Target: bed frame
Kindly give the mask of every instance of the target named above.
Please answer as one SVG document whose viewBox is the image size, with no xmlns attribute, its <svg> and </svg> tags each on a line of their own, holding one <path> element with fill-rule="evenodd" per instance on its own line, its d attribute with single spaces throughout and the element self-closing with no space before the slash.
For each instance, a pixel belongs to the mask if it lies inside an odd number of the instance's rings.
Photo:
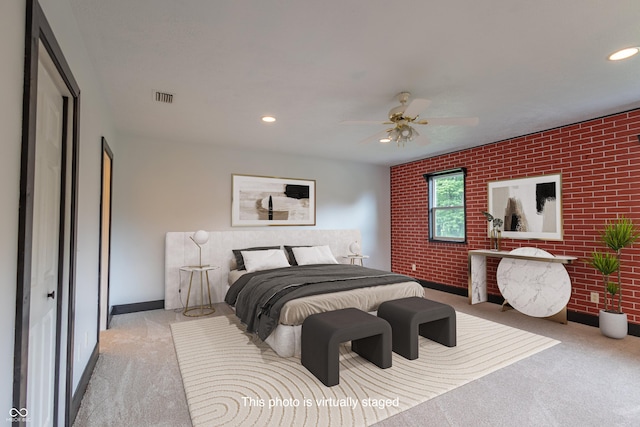
<svg viewBox="0 0 640 427">
<path fill-rule="evenodd" d="M 215 231 L 209 232 L 209 241 L 202 246 L 202 263 L 220 267 L 220 268 L 210 272 L 211 297 L 213 302 L 223 302 L 228 286 L 228 272 L 235 267 L 235 260 L 231 250 L 259 246 L 294 245 L 328 245 L 338 262 L 346 263 L 350 261 L 342 257 L 349 254 L 348 246 L 355 241 L 361 242 L 361 235 L 359 230 L 284 229 L 280 228 L 276 230 L 226 231 Z M 190 232 L 166 232 L 165 257 L 165 309 L 175 309 L 183 307 L 180 297 L 180 288 L 183 293 L 188 285 L 188 275 L 179 271 L 180 267 L 199 265 L 199 251 L 197 246 L 190 238 L 194 232 Z"/>
</svg>

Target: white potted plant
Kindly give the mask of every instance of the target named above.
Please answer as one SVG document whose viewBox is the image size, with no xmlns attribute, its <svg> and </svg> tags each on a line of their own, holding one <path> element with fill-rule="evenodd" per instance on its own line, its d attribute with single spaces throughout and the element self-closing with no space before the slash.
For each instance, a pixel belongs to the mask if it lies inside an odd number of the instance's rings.
<svg viewBox="0 0 640 427">
<path fill-rule="evenodd" d="M 604 308 L 600 310 L 599 319 L 600 330 L 603 335 L 613 338 L 624 338 L 628 331 L 628 322 L 626 313 L 622 312 L 621 254 L 623 249 L 632 245 L 638 237 L 639 232 L 631 220 L 623 216 L 614 221 L 606 221 L 602 236 L 602 242 L 614 252 L 593 252 L 589 263 L 603 275 Z M 612 273 L 617 273 L 617 282 L 610 281 L 609 278 Z"/>
</svg>

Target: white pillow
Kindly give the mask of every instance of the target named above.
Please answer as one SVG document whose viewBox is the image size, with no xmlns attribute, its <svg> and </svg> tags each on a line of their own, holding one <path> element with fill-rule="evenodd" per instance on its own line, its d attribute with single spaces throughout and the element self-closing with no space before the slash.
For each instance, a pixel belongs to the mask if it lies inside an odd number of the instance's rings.
<svg viewBox="0 0 640 427">
<path fill-rule="evenodd" d="M 252 272 L 283 267 L 288 267 L 290 266 L 283 251 L 279 249 L 271 249 L 273 250 L 253 251 L 240 251 L 244 260 L 245 266 L 247 272 Z"/>
<path fill-rule="evenodd" d="M 298 265 L 321 264 L 338 264 L 338 262 L 333 255 L 329 247 L 330 246 L 314 246 L 312 247 L 296 247 L 292 248 L 296 261 Z"/>
</svg>

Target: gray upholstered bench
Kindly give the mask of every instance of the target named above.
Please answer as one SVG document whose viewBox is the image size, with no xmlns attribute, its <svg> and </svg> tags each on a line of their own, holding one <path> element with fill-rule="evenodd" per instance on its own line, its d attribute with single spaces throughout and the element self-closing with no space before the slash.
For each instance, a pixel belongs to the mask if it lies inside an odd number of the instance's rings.
<svg viewBox="0 0 640 427">
<path fill-rule="evenodd" d="M 392 363 L 391 327 L 387 321 L 352 307 L 339 310 L 310 315 L 304 321 L 302 326 L 301 349 L 301 361 L 304 366 L 328 387 L 339 384 L 339 344 L 351 340 L 351 350 L 383 369 L 391 367 Z"/>
<path fill-rule="evenodd" d="M 456 330 L 456 312 L 451 306 L 419 297 L 409 297 L 385 302 L 379 306 L 377 315 L 390 323 L 393 333 L 393 351 L 410 360 L 418 359 L 418 335 L 450 347 L 456 346 L 457 339 Z"/>
</svg>

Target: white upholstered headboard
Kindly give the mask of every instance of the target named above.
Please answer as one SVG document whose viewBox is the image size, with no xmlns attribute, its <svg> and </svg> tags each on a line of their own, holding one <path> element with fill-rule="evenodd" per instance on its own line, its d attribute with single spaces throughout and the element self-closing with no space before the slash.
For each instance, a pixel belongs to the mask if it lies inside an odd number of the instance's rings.
<svg viewBox="0 0 640 427">
<path fill-rule="evenodd" d="M 323 230 L 283 229 L 276 229 L 249 231 L 217 231 L 209 232 L 209 241 L 202 246 L 202 263 L 221 267 L 209 273 L 212 302 L 223 302 L 226 290 L 228 273 L 235 262 L 232 250 L 258 246 L 309 245 L 329 245 L 333 254 L 339 262 L 344 263 L 349 261 L 342 256 L 349 254 L 348 246 L 355 241 L 361 243 L 361 235 L 359 230 Z M 180 275 L 179 268 L 186 265 L 197 265 L 199 261 L 199 254 L 198 247 L 190 238 L 194 232 L 168 232 L 166 236 L 165 251 L 165 309 L 181 308 L 183 303 L 180 299 L 179 289 L 182 288 L 183 300 L 186 296 L 186 288 L 188 284 L 188 275 L 184 272 Z"/>
</svg>

